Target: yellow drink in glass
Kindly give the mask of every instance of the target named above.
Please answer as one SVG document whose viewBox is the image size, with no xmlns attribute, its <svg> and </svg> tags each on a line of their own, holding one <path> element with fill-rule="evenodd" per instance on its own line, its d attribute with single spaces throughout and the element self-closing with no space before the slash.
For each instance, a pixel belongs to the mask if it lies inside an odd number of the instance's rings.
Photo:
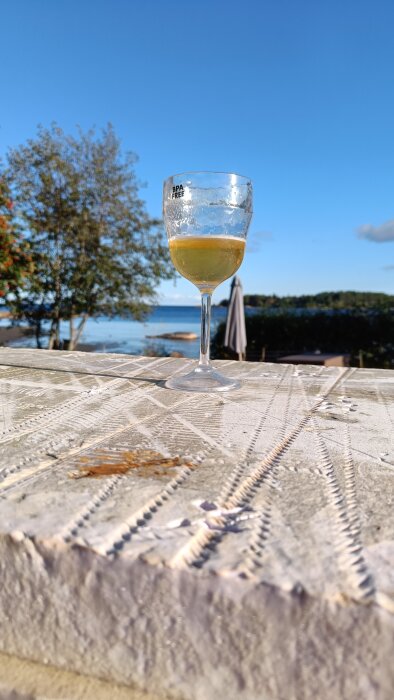
<svg viewBox="0 0 394 700">
<path fill-rule="evenodd" d="M 204 237 L 185 236 L 170 238 L 169 243 L 169 248 L 172 261 L 179 273 L 197 286 L 203 293 L 212 293 L 219 284 L 233 275 L 239 267 L 243 259 L 245 248 L 245 240 L 240 238 L 221 236 L 208 236 Z"/>
<path fill-rule="evenodd" d="M 223 375 L 210 363 L 210 330 L 211 296 L 216 287 L 235 273 L 242 262 L 245 250 L 245 241 L 252 214 L 252 184 L 249 178 L 234 173 L 206 172 L 184 172 L 173 175 L 166 179 L 163 186 L 163 216 L 168 238 L 170 255 L 174 266 L 182 276 L 194 284 L 201 291 L 201 319 L 200 358 L 197 366 L 185 375 L 176 374 L 165 382 L 165 386 L 171 389 L 202 392 L 223 391 L 239 388 L 240 384 L 236 378 Z"/>
</svg>

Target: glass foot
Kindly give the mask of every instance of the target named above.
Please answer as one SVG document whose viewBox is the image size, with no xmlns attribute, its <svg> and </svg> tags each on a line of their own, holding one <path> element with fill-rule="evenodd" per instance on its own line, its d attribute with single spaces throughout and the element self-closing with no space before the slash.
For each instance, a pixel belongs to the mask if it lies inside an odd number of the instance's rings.
<svg viewBox="0 0 394 700">
<path fill-rule="evenodd" d="M 240 382 L 224 376 L 217 371 L 210 365 L 198 365 L 194 370 L 185 375 L 173 377 L 166 381 L 165 386 L 171 389 L 187 391 L 204 392 L 226 391 L 240 388 Z"/>
</svg>

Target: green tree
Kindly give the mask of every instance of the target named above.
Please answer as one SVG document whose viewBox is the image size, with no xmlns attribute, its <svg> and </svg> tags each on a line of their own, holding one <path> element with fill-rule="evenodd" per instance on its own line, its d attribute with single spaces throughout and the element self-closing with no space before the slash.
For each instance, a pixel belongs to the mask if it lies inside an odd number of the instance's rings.
<svg viewBox="0 0 394 700">
<path fill-rule="evenodd" d="M 168 251 L 160 222 L 149 217 L 140 196 L 134 169 L 136 155 L 129 153 L 122 155 L 119 140 L 110 124 L 98 137 L 93 129 L 76 137 L 67 135 L 55 123 L 50 128 L 39 127 L 37 137 L 8 153 L 8 174 L 13 186 L 14 194 L 30 245 L 34 263 L 34 274 L 29 278 L 25 298 L 19 299 L 15 309 L 18 315 L 35 323 L 38 343 L 43 319 L 50 318 L 49 349 L 64 346 L 60 337 L 60 321 L 69 320 L 68 349 L 75 349 L 88 317 L 104 313 L 111 316 L 118 314 L 141 318 L 155 299 L 155 288 L 160 280 L 172 276 Z"/>
<path fill-rule="evenodd" d="M 244 295 L 244 301 L 245 305 L 265 309 L 277 309 L 282 310 L 295 309 L 299 310 L 304 309 L 345 310 L 374 310 L 379 309 L 388 311 L 394 308 L 394 296 L 382 293 L 370 292 L 340 291 L 333 292 L 324 292 L 314 295 L 288 296 L 280 297 L 273 295 L 268 296 L 255 294 L 251 295 Z M 223 300 L 220 305 L 227 305 L 227 300 Z"/>
<path fill-rule="evenodd" d="M 13 209 L 13 204 L 9 187 L 4 177 L 0 176 L 0 298 L 7 299 L 8 297 L 17 294 L 24 284 L 27 276 L 32 270 L 32 263 L 28 247 L 19 230 L 17 224 Z"/>
<path fill-rule="evenodd" d="M 362 352 L 364 367 L 378 367 L 392 369 L 394 365 L 394 316 L 390 310 L 378 308 L 372 310 L 354 309 L 350 311 L 336 310 L 314 312 L 283 310 L 273 313 L 268 310 L 263 310 L 246 316 L 247 352 L 247 359 L 261 359 L 263 347 L 268 361 L 273 361 L 279 356 L 309 352 L 349 354 L 352 365 L 358 366 Z M 218 326 L 212 344 L 212 356 L 218 359 L 230 357 L 230 353 L 223 346 L 225 327 L 224 323 Z"/>
</svg>

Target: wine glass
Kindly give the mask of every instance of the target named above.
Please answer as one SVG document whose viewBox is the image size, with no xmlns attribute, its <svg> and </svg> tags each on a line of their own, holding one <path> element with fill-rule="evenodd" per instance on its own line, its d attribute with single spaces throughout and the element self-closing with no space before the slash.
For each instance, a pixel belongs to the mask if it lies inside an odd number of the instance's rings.
<svg viewBox="0 0 394 700">
<path fill-rule="evenodd" d="M 197 286 L 201 293 L 201 322 L 200 357 L 198 365 L 186 375 L 172 377 L 166 383 L 166 387 L 179 390 L 209 392 L 239 388 L 239 382 L 220 374 L 212 365 L 209 360 L 211 295 L 220 283 L 233 275 L 241 264 L 245 252 L 246 237 L 252 214 L 252 183 L 248 178 L 235 174 L 211 172 L 189 172 L 171 176 L 163 184 L 163 212 L 172 262 L 180 274 Z"/>
</svg>

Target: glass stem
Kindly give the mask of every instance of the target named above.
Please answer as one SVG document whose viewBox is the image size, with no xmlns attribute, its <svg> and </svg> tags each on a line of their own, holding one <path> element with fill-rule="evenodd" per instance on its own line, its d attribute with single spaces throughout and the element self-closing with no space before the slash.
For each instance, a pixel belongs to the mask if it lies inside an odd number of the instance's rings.
<svg viewBox="0 0 394 700">
<path fill-rule="evenodd" d="M 201 326 L 200 349 L 200 355 L 199 366 L 210 367 L 210 328 L 211 306 L 211 293 L 201 293 Z"/>
</svg>

